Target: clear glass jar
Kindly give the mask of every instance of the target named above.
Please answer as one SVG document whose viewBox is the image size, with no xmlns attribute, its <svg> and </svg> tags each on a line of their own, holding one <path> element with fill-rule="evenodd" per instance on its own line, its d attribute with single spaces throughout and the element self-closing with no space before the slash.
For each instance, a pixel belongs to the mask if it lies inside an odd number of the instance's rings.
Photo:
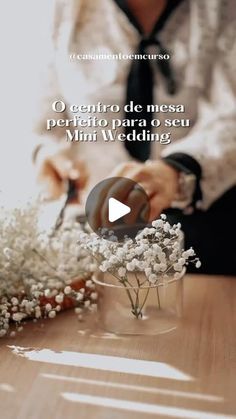
<svg viewBox="0 0 236 419">
<path fill-rule="evenodd" d="M 97 285 L 99 294 L 98 312 L 99 316 L 99 323 L 106 331 L 118 334 L 143 335 L 153 335 L 171 331 L 177 327 L 183 312 L 183 280 L 185 273 L 185 268 L 178 279 L 170 278 L 167 281 L 161 278 L 157 285 L 146 285 L 145 277 L 139 274 L 138 284 L 135 273 L 130 273 L 128 280 L 128 284 L 122 284 L 112 275 L 108 273 L 95 275 L 94 281 Z"/>
</svg>

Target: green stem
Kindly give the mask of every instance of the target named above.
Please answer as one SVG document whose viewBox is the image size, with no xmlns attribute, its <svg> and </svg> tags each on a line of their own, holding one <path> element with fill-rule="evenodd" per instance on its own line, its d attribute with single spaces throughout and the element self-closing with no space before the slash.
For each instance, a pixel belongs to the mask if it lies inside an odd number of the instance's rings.
<svg viewBox="0 0 236 419">
<path fill-rule="evenodd" d="M 135 276 L 138 288 L 136 294 L 136 299 L 135 306 L 137 310 L 139 306 L 139 297 L 140 285 L 140 281 L 138 277 L 138 274 L 136 273 L 134 274 Z"/>
<path fill-rule="evenodd" d="M 142 311 L 143 309 L 147 300 L 150 290 L 150 288 L 148 288 L 147 292 L 142 305 L 141 306 L 139 310 L 138 316 L 140 316 L 141 315 L 142 317 Z"/>
<path fill-rule="evenodd" d="M 160 298 L 158 287 L 156 289 L 157 293 L 157 297 L 159 309 L 161 309 Z"/>
<path fill-rule="evenodd" d="M 56 268 L 52 265 L 50 263 L 47 259 L 46 257 L 45 257 L 36 250 L 38 249 L 33 248 L 32 251 L 34 253 L 40 258 L 45 261 L 52 270 L 56 271 Z"/>
<path fill-rule="evenodd" d="M 138 277 L 138 274 L 136 273 L 134 273 L 138 287 L 140 288 L 140 281 Z"/>
<path fill-rule="evenodd" d="M 145 276 L 145 280 L 144 281 L 140 283 L 140 287 L 143 287 L 146 282 L 148 282 L 146 277 Z M 149 284 L 150 283 L 148 283 L 148 284 Z"/>
<path fill-rule="evenodd" d="M 122 281 L 121 278 L 116 275 L 112 272 L 111 273 L 108 269 L 108 272 L 116 278 L 125 288 L 125 290 L 127 294 L 131 304 L 132 309 L 135 310 L 135 305 L 132 299 L 131 293 L 130 293 L 129 289 L 128 289 L 126 284 L 125 281 Z"/>
<path fill-rule="evenodd" d="M 125 283 L 121 283 L 124 285 L 125 289 L 126 292 L 131 304 L 132 310 L 136 311 L 136 308 L 134 302 L 133 304 L 133 300 L 130 292 Z"/>
</svg>

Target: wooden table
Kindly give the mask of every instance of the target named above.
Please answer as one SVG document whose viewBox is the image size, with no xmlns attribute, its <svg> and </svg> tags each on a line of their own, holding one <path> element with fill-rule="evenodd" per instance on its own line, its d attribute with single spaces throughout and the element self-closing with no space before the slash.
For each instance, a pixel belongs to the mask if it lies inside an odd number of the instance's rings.
<svg viewBox="0 0 236 419">
<path fill-rule="evenodd" d="M 77 418 L 82 419 L 153 418 L 194 418 L 199 419 L 236 418 L 236 278 L 196 276 L 188 276 L 185 280 L 185 316 L 181 326 L 176 330 L 166 334 L 152 337 L 118 337 L 103 333 L 91 325 L 79 323 L 73 310 L 59 315 L 56 319 L 46 321 L 44 325 L 31 323 L 27 324 L 22 332 L 14 338 L 2 339 L 0 343 L 0 418 L 5 419 L 52 419 Z"/>
</svg>

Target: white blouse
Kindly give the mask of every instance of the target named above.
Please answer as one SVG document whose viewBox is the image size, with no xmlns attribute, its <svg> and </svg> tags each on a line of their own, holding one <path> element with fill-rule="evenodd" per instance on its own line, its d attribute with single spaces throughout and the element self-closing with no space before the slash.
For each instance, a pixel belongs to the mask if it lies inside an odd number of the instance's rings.
<svg viewBox="0 0 236 419">
<path fill-rule="evenodd" d="M 171 56 L 170 60 L 177 80 L 178 89 L 175 95 L 169 95 L 166 91 L 161 74 L 155 65 L 155 104 L 185 104 L 185 114 L 168 114 L 168 118 L 179 118 L 190 119 L 190 127 L 168 129 L 171 134 L 171 143 L 164 146 L 156 142 L 152 144 L 152 159 L 178 152 L 190 155 L 200 163 L 202 170 L 201 188 L 203 193 L 202 208 L 206 209 L 226 191 L 236 184 L 236 103 L 235 99 L 236 87 L 236 10 L 234 0 L 184 0 L 173 12 L 158 36 Z M 46 118 L 72 118 L 74 114 L 55 114 L 51 108 L 52 102 L 60 98 L 67 104 L 94 104 L 101 102 L 106 105 L 117 104 L 122 108 L 125 98 L 125 92 L 130 60 L 79 60 L 70 58 L 70 54 L 131 54 L 135 52 L 140 40 L 140 34 L 114 0 L 58 0 L 55 4 L 55 17 L 52 27 L 52 36 L 54 52 L 53 59 L 47 74 L 48 82 L 43 92 L 36 129 L 42 143 L 50 139 L 66 141 L 63 128 L 52 130 L 50 136 L 46 130 Z M 103 178 L 108 176 L 116 165 L 130 159 L 123 144 L 119 142 L 104 142 L 100 134 L 97 142 L 92 143 L 84 142 L 70 143 L 73 159 L 75 155 L 85 159 L 91 174 L 89 188 Z M 99 114 L 90 115 L 105 119 L 114 118 L 114 113 Z M 157 113 L 154 117 L 162 120 L 167 117 L 165 113 Z M 121 111 L 115 118 L 126 118 Z M 76 115 L 85 118 L 85 113 Z M 165 133 L 168 128 L 162 128 Z M 159 127 L 157 132 L 162 133 Z"/>
</svg>

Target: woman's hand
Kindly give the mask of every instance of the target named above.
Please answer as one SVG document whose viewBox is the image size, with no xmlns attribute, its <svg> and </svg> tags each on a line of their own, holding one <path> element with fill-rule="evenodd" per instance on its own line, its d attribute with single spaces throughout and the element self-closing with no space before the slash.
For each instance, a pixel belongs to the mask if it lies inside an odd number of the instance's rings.
<svg viewBox="0 0 236 419">
<path fill-rule="evenodd" d="M 88 177 L 85 163 L 82 161 L 72 159 L 70 149 L 67 147 L 58 147 L 58 145 L 44 145 L 39 151 L 36 157 L 36 165 L 37 179 L 40 186 L 43 198 L 47 200 L 51 200 L 58 199 L 65 191 L 65 180 L 73 180 L 78 190 L 78 202 L 79 200 L 79 191 L 85 187 Z"/>
<path fill-rule="evenodd" d="M 150 221 L 158 217 L 164 209 L 170 207 L 172 202 L 175 198 L 178 190 L 178 171 L 165 163 L 164 161 L 159 160 L 157 161 L 149 161 L 144 164 L 141 163 L 131 162 L 126 163 L 119 166 L 112 172 L 111 176 L 114 177 L 129 178 L 143 187 L 149 199 L 150 209 L 149 219 Z M 144 203 L 140 198 L 140 193 L 134 189 L 130 190 L 126 190 L 130 186 L 123 180 L 114 183 L 112 180 L 106 190 L 101 191 L 100 197 L 100 201 L 94 205 L 93 213 L 98 225 L 104 225 L 105 221 L 107 218 L 107 198 L 111 196 L 119 200 L 134 209 L 130 213 L 126 218 L 128 223 L 133 223 L 137 217 Z"/>
</svg>

